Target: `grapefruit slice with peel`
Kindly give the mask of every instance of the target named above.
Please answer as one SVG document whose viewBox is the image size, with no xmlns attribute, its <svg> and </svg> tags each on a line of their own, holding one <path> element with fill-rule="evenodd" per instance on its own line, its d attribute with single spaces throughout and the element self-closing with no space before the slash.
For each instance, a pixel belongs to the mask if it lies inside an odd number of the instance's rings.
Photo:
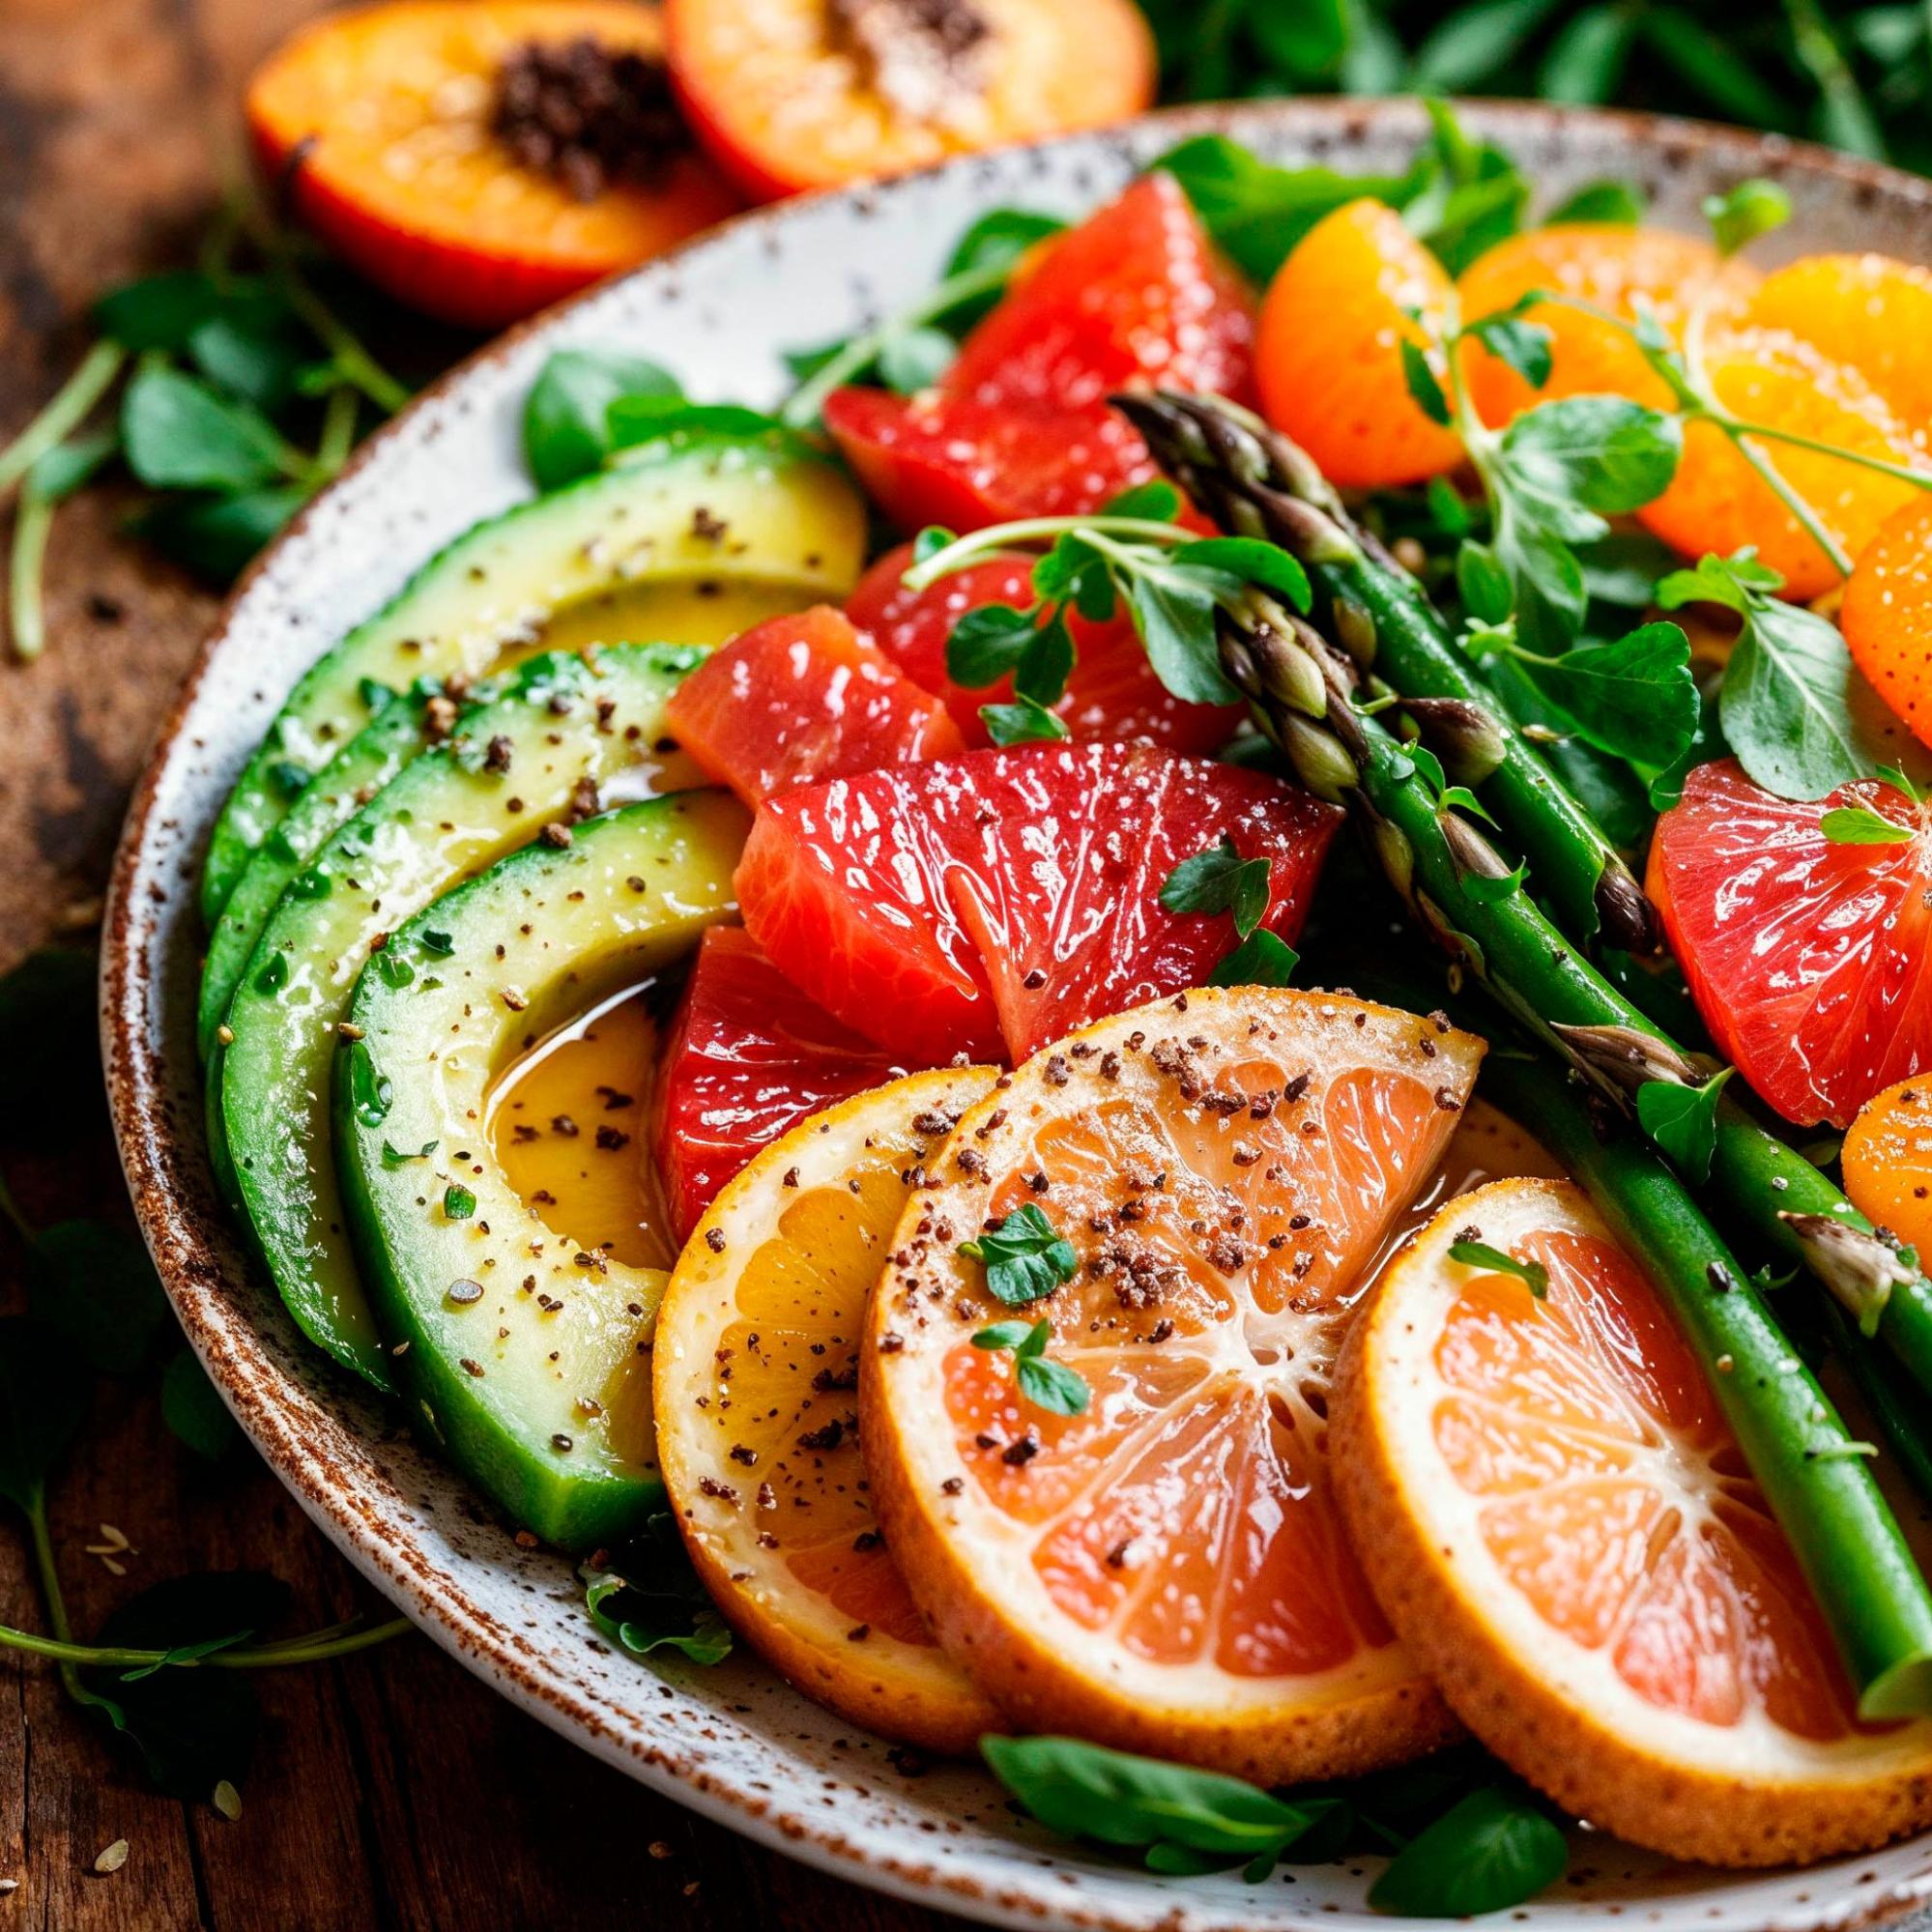
<svg viewBox="0 0 1932 1932">
<path fill-rule="evenodd" d="M 996 1721 L 991 1709 L 943 1656 L 908 1594 L 873 1516 L 858 1442 L 856 1357 L 866 1306 L 909 1188 L 960 1115 L 992 1087 L 994 1071 L 969 1067 L 913 1075 L 838 1104 L 768 1145 L 712 1203 L 681 1255 L 658 1313 L 652 1356 L 659 1458 L 674 1511 L 701 1577 L 726 1619 L 797 1687 L 868 1729 L 939 1752 L 964 1752 Z"/>
<path fill-rule="evenodd" d="M 1808 1860 L 1879 1844 L 1932 1823 L 1932 1720 L 1873 1726 L 1855 1718 L 1852 1692 L 1795 1561 L 1663 1303 L 1572 1183 L 1511 1179 L 1450 1201 L 1390 1268 L 1344 1348 L 1335 1395 L 1332 1466 L 1347 1524 L 1383 1610 L 1456 1714 L 1493 1752 L 1572 1812 L 1631 1841 L 1681 1859 L 1739 1866 Z M 1520 1277 L 1452 1259 L 1456 1241 L 1469 1239 L 1548 1271 L 1543 1298 Z"/>
<path fill-rule="evenodd" d="M 1393 1220 L 1436 1166 L 1470 1092 L 1483 1046 L 1443 1022 L 1315 992 L 1194 992 L 1101 1022 L 1033 1056 L 968 1113 L 908 1203 L 876 1294 L 861 1361 L 861 1411 L 876 1505 L 903 1574 L 947 1651 L 1023 1729 L 1069 1733 L 1271 1783 L 1360 1772 L 1399 1761 L 1456 1734 L 1447 1711 L 1385 1624 L 1346 1545 L 1329 1490 L 1324 1448 L 1328 1379 L 1342 1332 Z M 1066 1246 L 1050 1293 L 1011 1306 L 1012 1275 L 969 1243 L 1044 1223 Z M 985 1331 L 1046 1321 L 1045 1361 L 1085 1385 L 1078 1413 L 1042 1407 L 1016 1349 L 985 1346 Z"/>
</svg>

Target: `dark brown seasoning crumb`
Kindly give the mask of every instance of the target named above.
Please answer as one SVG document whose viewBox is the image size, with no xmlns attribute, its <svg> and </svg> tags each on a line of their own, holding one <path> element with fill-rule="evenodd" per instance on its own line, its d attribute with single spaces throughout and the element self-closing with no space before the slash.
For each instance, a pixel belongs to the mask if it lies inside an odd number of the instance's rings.
<svg viewBox="0 0 1932 1932">
<path fill-rule="evenodd" d="M 722 1230 L 714 1226 L 706 1230 L 705 1238 L 706 1247 L 714 1254 L 720 1254 L 725 1251 L 726 1241 Z"/>
<path fill-rule="evenodd" d="M 1001 1462 L 1008 1466 L 1021 1467 L 1031 1461 L 1040 1452 L 1040 1444 L 1034 1436 L 1027 1434 L 1011 1443 L 1001 1454 Z"/>
<path fill-rule="evenodd" d="M 555 849 L 567 849 L 572 844 L 573 836 L 568 826 L 556 821 L 544 825 L 539 836 L 543 843 Z"/>
</svg>

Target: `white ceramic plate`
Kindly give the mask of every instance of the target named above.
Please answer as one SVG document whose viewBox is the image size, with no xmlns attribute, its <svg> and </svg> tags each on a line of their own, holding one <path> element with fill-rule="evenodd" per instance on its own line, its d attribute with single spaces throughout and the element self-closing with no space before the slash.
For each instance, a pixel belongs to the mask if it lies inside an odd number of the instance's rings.
<svg viewBox="0 0 1932 1932">
<path fill-rule="evenodd" d="M 1303 101 L 1151 117 L 1125 130 L 969 159 L 929 175 L 752 214 L 682 251 L 533 322 L 468 362 L 385 431 L 255 567 L 206 646 L 134 797 L 116 868 L 103 966 L 103 1042 L 117 1134 L 136 1210 L 183 1324 L 242 1424 L 324 1533 L 439 1642 L 509 1697 L 613 1765 L 761 1840 L 861 1883 L 998 1924 L 1095 1926 L 1121 1932 L 1255 1932 L 1366 1918 L 1367 1865 L 1301 1867 L 1251 1888 L 1235 1877 L 1168 1880 L 1060 1844 L 1014 1816 L 988 1776 L 964 1766 L 905 1774 L 884 1747 L 793 1693 L 751 1658 L 658 1676 L 598 1644 L 565 1562 L 524 1551 L 376 1399 L 307 1348 L 216 1211 L 204 1158 L 192 1012 L 201 938 L 194 886 L 207 829 L 244 760 L 303 668 L 447 539 L 529 493 L 516 444 L 519 406 L 546 356 L 562 345 L 609 345 L 663 361 L 699 396 L 773 402 L 787 387 L 780 351 L 839 337 L 928 288 L 959 233 L 986 207 L 1015 203 L 1075 216 L 1113 194 L 1139 166 L 1187 132 L 1223 129 L 1279 161 L 1394 172 L 1409 160 L 1425 124 L 1412 104 Z M 1701 197 L 1747 175 L 1775 174 L 1792 192 L 1797 217 L 1767 253 L 1859 245 L 1932 262 L 1932 184 L 1782 142 L 1683 123 L 1533 107 L 1471 107 L 1468 125 L 1508 147 L 1549 201 L 1604 176 L 1639 182 L 1663 223 L 1695 228 Z M 1879 1924 L 1932 1897 L 1932 1837 L 1806 1872 L 1737 1876 L 1667 1865 L 1610 1841 L 1584 1838 L 1567 1883 L 1513 1917 L 1547 1932 L 1620 1919 L 1685 1932 L 1745 1932 Z"/>
</svg>

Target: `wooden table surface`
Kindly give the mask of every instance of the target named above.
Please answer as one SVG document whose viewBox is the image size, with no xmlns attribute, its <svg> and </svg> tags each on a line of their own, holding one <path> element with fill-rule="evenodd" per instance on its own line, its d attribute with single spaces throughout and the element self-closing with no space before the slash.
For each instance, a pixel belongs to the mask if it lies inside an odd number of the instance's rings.
<svg viewBox="0 0 1932 1932">
<path fill-rule="evenodd" d="M 376 1927 L 498 1932 L 649 1923 L 657 1932 L 711 1927 L 900 1932 L 952 1922 L 876 1898 L 749 1845 L 592 1761 L 496 1697 L 422 1638 L 410 1637 L 345 1663 L 262 1675 L 266 1731 L 239 1822 L 150 1793 L 119 1749 L 67 1703 L 50 1669 L 0 1650 L 0 1931 L 354 1932 Z M 315 0 L 0 0 L 0 442 L 11 436 L 65 376 L 85 344 L 79 317 L 102 287 L 187 256 L 212 201 L 242 75 Z M 50 648 L 32 668 L 0 661 L 0 970 L 49 937 L 86 935 L 130 790 L 158 719 L 216 609 L 216 600 L 115 534 L 123 505 L 85 497 L 62 510 L 48 562 Z M 83 1630 L 142 1584 L 197 1568 L 266 1567 L 291 1583 L 308 1628 L 376 1604 L 250 1451 L 211 1471 L 166 1434 L 151 1390 L 108 1390 L 52 1498 L 59 1559 Z M 35 1218 L 123 1212 L 125 1196 L 104 1135 L 84 1160 L 12 1158 L 8 1176 Z M 0 1504 L 0 1622 L 38 1628 L 40 1614 L 14 1522 Z M 83 1551 L 107 1521 L 134 1543 L 122 1580 Z M 18 1304 L 20 1252 L 0 1231 L 0 1310 Z M 121 1837 L 131 1851 L 117 1874 L 92 1876 L 96 1855 Z"/>
</svg>

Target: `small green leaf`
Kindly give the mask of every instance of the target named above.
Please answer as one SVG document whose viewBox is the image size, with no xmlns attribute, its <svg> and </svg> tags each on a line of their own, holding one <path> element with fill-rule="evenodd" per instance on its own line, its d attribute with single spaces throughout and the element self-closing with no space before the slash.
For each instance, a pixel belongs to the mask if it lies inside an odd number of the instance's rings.
<svg viewBox="0 0 1932 1932">
<path fill-rule="evenodd" d="M 584 1568 L 579 1573 L 586 1585 L 586 1607 L 595 1627 L 607 1640 L 631 1655 L 645 1659 L 661 1650 L 673 1650 L 693 1663 L 709 1666 L 723 1659 L 733 1648 L 733 1636 L 697 1575 L 669 1512 L 650 1514 L 642 1533 L 608 1556 L 604 1569 Z"/>
<path fill-rule="evenodd" d="M 1054 706 L 1064 697 L 1076 661 L 1076 649 L 1061 606 L 1037 627 L 1020 657 L 1014 673 L 1015 693 L 1019 699 L 1046 708 Z"/>
<path fill-rule="evenodd" d="M 423 952 L 433 957 L 450 957 L 454 950 L 453 936 L 447 930 L 421 928 L 417 936 L 418 945 Z"/>
<path fill-rule="evenodd" d="M 1510 490 L 1532 498 L 1543 521 L 1572 541 L 1589 541 L 1604 533 L 1600 528 L 1582 528 L 1574 517 L 1554 514 L 1558 506 L 1578 505 L 1597 518 L 1629 513 L 1650 503 L 1667 488 L 1675 474 L 1684 440 L 1681 418 L 1613 395 L 1575 395 L 1545 402 L 1516 417 L 1505 432 L 1498 453 Z"/>
<path fill-rule="evenodd" d="M 1456 562 L 1456 588 L 1469 617 L 1485 625 L 1501 625 L 1508 620 L 1515 602 L 1510 577 L 1491 547 L 1473 538 L 1464 538 L 1458 547 Z"/>
<path fill-rule="evenodd" d="M 943 279 L 985 271 L 1014 268 L 1025 251 L 1041 241 L 1064 231 L 1066 223 L 1056 216 L 1019 208 L 1002 207 L 990 210 L 972 222 L 959 240 L 943 271 Z"/>
<path fill-rule="evenodd" d="M 1403 1917 L 1437 1918 L 1471 1917 L 1517 1906 L 1556 1882 L 1568 1866 L 1569 1847 L 1563 1831 L 1532 1798 L 1497 1785 L 1472 1791 L 1405 1845 L 1370 1888 L 1368 1901 L 1377 1911 Z"/>
<path fill-rule="evenodd" d="M 1034 613 L 995 602 L 969 608 L 955 621 L 946 648 L 946 676 L 954 682 L 971 689 L 995 683 L 1013 672 L 1034 635 Z"/>
<path fill-rule="evenodd" d="M 1089 1405 L 1090 1392 L 1088 1385 L 1079 1373 L 1064 1364 L 1044 1357 L 1022 1355 L 1017 1363 L 1017 1383 L 1021 1395 L 1035 1406 L 1050 1413 L 1071 1417 L 1083 1413 Z"/>
<path fill-rule="evenodd" d="M 443 1199 L 443 1211 L 447 1219 L 453 1220 L 469 1219 L 474 1216 L 476 1204 L 476 1197 L 473 1191 L 463 1185 L 451 1182 L 446 1188 Z"/>
<path fill-rule="evenodd" d="M 1527 874 L 1527 865 L 1519 864 L 1514 870 L 1501 877 L 1472 876 L 1462 879 L 1463 894 L 1478 906 L 1498 904 L 1522 889 Z"/>
<path fill-rule="evenodd" d="M 1758 238 L 1784 225 L 1791 217 L 1792 208 L 1788 192 L 1776 183 L 1761 179 L 1750 179 L 1737 183 L 1726 192 L 1706 197 L 1702 210 L 1711 226 L 1719 253 L 1731 256 Z"/>
<path fill-rule="evenodd" d="M 1452 423 L 1453 416 L 1451 405 L 1422 347 L 1404 334 L 1399 343 L 1400 359 L 1409 396 L 1433 422 L 1446 427 Z"/>
<path fill-rule="evenodd" d="M 208 1462 L 219 1461 L 242 1440 L 242 1431 L 192 1350 L 183 1348 L 170 1359 L 161 1376 L 160 1403 L 163 1420 L 172 1434 Z"/>
<path fill-rule="evenodd" d="M 1635 1096 L 1638 1120 L 1644 1132 L 1693 1186 L 1701 1186 L 1708 1178 L 1716 1141 L 1716 1110 L 1721 1090 L 1735 1070 L 1727 1066 L 1700 1086 L 1662 1081 L 1644 1081 Z"/>
<path fill-rule="evenodd" d="M 1270 897 L 1271 862 L 1264 857 L 1242 859 L 1230 836 L 1225 834 L 1217 844 L 1176 864 L 1163 882 L 1157 900 L 1163 908 L 1173 913 L 1210 915 L 1232 911 L 1238 938 L 1247 939 L 1266 915 Z"/>
<path fill-rule="evenodd" d="M 1154 478 L 1120 491 L 1104 505 L 1100 515 L 1168 523 L 1178 514 L 1180 506 L 1179 493 L 1172 484 L 1161 478 Z"/>
<path fill-rule="evenodd" d="M 193 494 L 171 497 L 157 504 L 130 525 L 132 533 L 197 576 L 217 587 L 227 587 L 309 499 L 311 492 L 304 486 L 279 484 L 217 495 Z"/>
<path fill-rule="evenodd" d="M 1025 1342 L 1037 1325 L 1016 1320 L 993 1324 L 974 1333 L 970 1338 L 972 1347 L 990 1351 L 1016 1350 Z"/>
<path fill-rule="evenodd" d="M 155 488 L 245 491 L 267 483 L 281 475 L 281 442 L 270 424 L 252 406 L 223 396 L 205 382 L 165 366 L 142 369 L 130 382 L 122 404 L 122 433 L 129 465 L 139 479 Z"/>
<path fill-rule="evenodd" d="M 1485 318 L 1468 325 L 1464 331 L 1535 389 L 1541 389 L 1548 382 L 1552 367 L 1552 332 L 1545 326 L 1511 314 Z"/>
<path fill-rule="evenodd" d="M 1306 614 L 1312 605 L 1312 591 L 1306 570 L 1298 560 L 1275 544 L 1254 537 L 1223 536 L 1197 540 L 1176 546 L 1169 556 L 1177 566 L 1200 565 L 1219 570 L 1278 596 L 1297 612 Z"/>
<path fill-rule="evenodd" d="M 1061 740 L 1071 735 L 1065 723 L 1051 710 L 1028 698 L 1017 696 L 1012 703 L 987 705 L 980 707 L 979 714 L 994 746 L 1007 747 L 1029 742 Z"/>
<path fill-rule="evenodd" d="M 934 386 L 958 355 L 958 345 L 954 336 L 938 327 L 928 326 L 903 330 L 889 335 L 882 345 L 875 367 L 883 386 L 901 394 L 911 394 Z"/>
<path fill-rule="evenodd" d="M 1541 1262 L 1521 1262 L 1507 1253 L 1472 1236 L 1456 1239 L 1449 1249 L 1450 1259 L 1463 1265 L 1511 1276 L 1525 1282 L 1534 1298 L 1541 1299 L 1547 1295 L 1548 1280 L 1546 1267 Z"/>
<path fill-rule="evenodd" d="M 1662 620 L 1644 625 L 1616 641 L 1578 647 L 1552 660 L 1538 660 L 1530 666 L 1533 680 L 1563 711 L 1579 736 L 1601 750 L 1651 767 L 1669 766 L 1690 742 L 1698 725 L 1700 698 L 1691 671 L 1688 640 L 1678 623 Z"/>
<path fill-rule="evenodd" d="M 656 363 L 618 352 L 598 349 L 565 349 L 550 355 L 526 399 L 522 426 L 525 460 L 539 489 L 549 491 L 602 468 L 613 448 L 609 418 L 612 404 L 623 396 L 681 402 L 684 394 L 676 378 Z"/>
<path fill-rule="evenodd" d="M 959 1253 L 983 1264 L 989 1293 L 1008 1306 L 1022 1306 L 1046 1296 L 1073 1277 L 1079 1262 L 1073 1247 L 1057 1234 L 1042 1208 L 1029 1201 L 1006 1216 L 995 1228 L 960 1246 Z"/>
<path fill-rule="evenodd" d="M 348 1077 L 352 1110 L 359 1122 L 365 1128 L 378 1129 L 385 1121 L 393 1104 L 393 1083 L 379 1072 L 365 1041 L 358 1040 L 348 1044 Z"/>
<path fill-rule="evenodd" d="M 1289 985 L 1300 959 L 1296 951 L 1275 933 L 1258 928 L 1217 964 L 1208 976 L 1208 985 L 1219 987 L 1253 986 L 1277 987 Z"/>
<path fill-rule="evenodd" d="M 425 1142 L 418 1151 L 413 1154 L 396 1148 L 386 1139 L 381 1146 L 381 1163 L 385 1169 L 394 1170 L 414 1161 L 427 1159 L 439 1143 L 435 1139 Z"/>
<path fill-rule="evenodd" d="M 1828 841 L 1836 844 L 1867 846 L 1909 844 L 1918 836 L 1912 828 L 1883 815 L 1866 804 L 1827 810 L 1821 817 L 1819 827 Z"/>
<path fill-rule="evenodd" d="M 930 525 L 924 527 L 917 533 L 912 546 L 911 559 L 914 565 L 927 562 L 957 540 L 954 533 L 941 526 Z"/>
<path fill-rule="evenodd" d="M 1643 219 L 1649 203 L 1641 187 L 1633 182 L 1607 180 L 1584 186 L 1549 212 L 1546 219 L 1549 224 L 1594 224 L 1633 227 Z M 1591 10 L 1592 14 L 1615 18 L 1623 14 L 1620 8 L 1604 7 Z"/>
</svg>

